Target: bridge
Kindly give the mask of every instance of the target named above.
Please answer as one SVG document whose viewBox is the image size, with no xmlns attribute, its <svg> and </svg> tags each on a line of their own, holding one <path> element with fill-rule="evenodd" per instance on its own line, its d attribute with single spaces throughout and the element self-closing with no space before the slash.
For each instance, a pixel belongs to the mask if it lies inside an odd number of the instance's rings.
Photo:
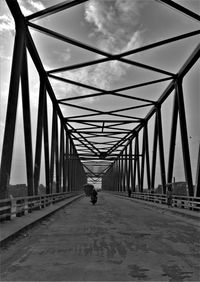
<svg viewBox="0 0 200 282">
<path fill-rule="evenodd" d="M 7 31 L 3 38 L 11 38 L 13 48 L 9 68 L 6 64 L 2 73 L 2 83 L 6 84 L 7 70 L 10 78 L 5 97 L 2 90 L 1 123 L 4 133 L 0 135 L 1 155 L 0 182 L 0 216 L 2 257 L 1 266 L 1 279 L 8 281 L 198 281 L 200 277 L 198 258 L 199 254 L 200 167 L 199 96 L 199 58 L 200 54 L 198 1 L 180 4 L 175 0 L 127 1 L 68 0 L 63 2 L 57 1 L 32 1 L 5 0 L 2 6 L 9 16 L 2 16 L 3 22 L 1 31 Z M 99 191 L 97 205 L 93 206 L 83 192 L 83 186 L 89 182 Z M 168 189 L 172 189 L 172 203 L 168 206 Z M 11 32 L 8 37 L 8 28 Z"/>
</svg>

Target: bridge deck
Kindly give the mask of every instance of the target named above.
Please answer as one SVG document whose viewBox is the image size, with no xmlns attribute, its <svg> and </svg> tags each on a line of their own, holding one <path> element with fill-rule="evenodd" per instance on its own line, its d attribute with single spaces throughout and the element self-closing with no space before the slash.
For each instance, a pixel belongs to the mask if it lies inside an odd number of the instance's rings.
<svg viewBox="0 0 200 282">
<path fill-rule="evenodd" d="M 12 281 L 116 281 L 132 281 L 136 280 L 149 281 L 184 281 L 198 281 L 200 277 L 199 266 L 199 226 L 194 220 L 178 216 L 167 211 L 145 206 L 134 201 L 99 192 L 98 204 L 94 206 L 90 205 L 89 198 L 85 197 L 69 206 L 66 206 L 50 217 L 45 219 L 39 224 L 28 230 L 15 240 L 11 242 L 2 252 L 2 270 L 1 279 Z"/>
</svg>

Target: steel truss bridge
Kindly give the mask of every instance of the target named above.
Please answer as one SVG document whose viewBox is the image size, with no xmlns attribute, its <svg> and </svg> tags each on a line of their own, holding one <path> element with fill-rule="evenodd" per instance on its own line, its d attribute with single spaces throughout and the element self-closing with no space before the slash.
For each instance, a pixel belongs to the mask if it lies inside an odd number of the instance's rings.
<svg viewBox="0 0 200 282">
<path fill-rule="evenodd" d="M 184 170 L 189 196 L 194 197 L 200 197 L 200 156 L 197 161 L 196 179 L 192 179 L 191 159 L 189 147 L 186 115 L 185 110 L 183 84 L 184 79 L 198 60 L 200 55 L 200 45 L 193 46 L 187 59 L 176 73 L 171 72 L 167 69 L 162 69 L 133 60 L 129 56 L 149 51 L 156 52 L 163 46 L 167 47 L 173 43 L 181 44 L 187 39 L 199 37 L 200 30 L 195 30 L 117 54 L 112 54 L 40 25 L 35 22 L 48 16 L 49 22 L 56 13 L 84 4 L 88 0 L 77 0 L 65 1 L 25 17 L 17 0 L 5 0 L 15 21 L 15 35 L 6 118 L 2 152 L 0 179 L 0 199 L 8 198 L 8 185 L 10 180 L 16 122 L 17 109 L 19 94 L 22 98 L 26 165 L 28 196 L 37 196 L 40 179 L 42 146 L 44 147 L 46 194 L 53 194 L 54 175 L 56 179 L 56 193 L 80 191 L 89 178 L 95 182 L 102 178 L 102 189 L 121 192 L 130 188 L 135 192 L 142 193 L 144 188 L 155 189 L 155 181 L 156 165 L 160 167 L 160 178 L 164 195 L 166 192 L 166 185 L 172 182 L 176 149 L 177 129 L 179 125 Z M 62 74 L 68 71 L 81 69 L 113 61 L 126 64 L 128 67 L 156 73 L 160 78 L 129 85 L 114 89 L 108 89 L 87 84 L 64 77 Z M 76 47 L 96 55 L 96 59 L 46 70 L 31 33 L 33 30 L 52 39 Z M 36 135 L 35 154 L 33 155 L 31 111 L 27 56 L 31 57 L 39 77 L 39 98 Z M 170 141 L 169 148 L 165 147 L 163 136 L 163 122 L 162 107 L 169 97 L 173 97 L 173 109 L 169 120 L 171 120 Z M 52 81 L 74 86 L 91 92 L 78 96 L 67 96 L 61 99 L 57 97 Z M 159 0 L 156 5 L 162 5 L 181 13 L 185 20 L 191 19 L 198 22 L 200 17 L 197 13 L 171 0 Z M 166 81 L 168 85 L 157 99 L 150 99 L 134 96 L 134 90 L 140 88 L 151 89 L 151 85 L 155 85 Z M 109 96 L 131 102 L 131 106 L 105 110 L 98 109 L 98 102 Z M 87 107 L 79 103 L 81 99 L 97 99 L 97 108 L 91 108 L 89 102 Z M 68 116 L 63 111 L 64 106 L 74 108 L 84 114 Z M 155 125 L 150 129 L 153 136 L 153 149 L 149 145 L 150 121 Z M 47 99 L 50 99 L 52 106 L 52 115 L 48 113 Z M 137 117 L 137 109 L 144 109 L 144 116 Z M 52 126 L 51 137 L 49 129 L 50 120 Z M 126 94 L 127 90 L 131 91 L 131 95 Z M 168 168 L 165 162 L 168 157 Z M 145 188 L 143 183 L 147 183 Z"/>
</svg>

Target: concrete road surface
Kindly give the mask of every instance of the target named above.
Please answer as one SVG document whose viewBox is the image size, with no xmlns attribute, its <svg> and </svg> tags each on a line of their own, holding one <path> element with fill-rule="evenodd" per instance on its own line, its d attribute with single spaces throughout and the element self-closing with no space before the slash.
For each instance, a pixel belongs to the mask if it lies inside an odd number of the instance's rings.
<svg viewBox="0 0 200 282">
<path fill-rule="evenodd" d="M 159 211 L 154 208 L 148 208 L 129 199 L 123 198 L 100 192 L 97 205 L 92 206 L 87 197 L 83 198 L 59 211 L 33 228 L 22 234 L 1 251 L 1 280 L 12 281 L 200 281 L 200 229 L 197 224 L 190 224 L 189 220 Z"/>
</svg>

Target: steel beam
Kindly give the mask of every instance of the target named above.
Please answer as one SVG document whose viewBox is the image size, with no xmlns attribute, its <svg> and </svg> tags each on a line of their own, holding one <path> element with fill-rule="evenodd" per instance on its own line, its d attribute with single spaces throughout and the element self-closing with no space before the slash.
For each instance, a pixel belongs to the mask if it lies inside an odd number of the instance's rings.
<svg viewBox="0 0 200 282">
<path fill-rule="evenodd" d="M 89 0 L 73 0 L 71 1 L 67 0 L 65 1 L 60 3 L 52 6 L 43 10 L 37 12 L 30 15 L 25 18 L 28 20 L 37 20 L 43 18 L 47 16 L 52 15 L 59 12 L 70 8 L 88 1 Z"/>
<path fill-rule="evenodd" d="M 186 120 L 185 110 L 182 85 L 182 81 L 181 79 L 177 81 L 176 88 L 176 92 L 178 104 L 179 116 L 180 124 L 181 138 L 182 144 L 183 158 L 184 164 L 185 176 L 188 187 L 189 194 L 190 196 L 194 196 L 194 192 L 193 185 L 192 176 L 191 165 L 189 148 L 188 139 L 187 129 Z"/>
<path fill-rule="evenodd" d="M 141 63 L 123 58 L 115 56 L 111 54 L 98 49 L 88 45 L 84 44 L 83 43 L 66 36 L 63 35 L 59 33 L 55 32 L 51 30 L 35 24 L 28 22 L 28 25 L 39 32 L 40 32 L 48 36 L 50 36 L 56 39 L 76 46 L 92 52 L 100 55 L 105 56 L 111 59 L 114 59 L 127 64 L 136 66 L 137 67 L 145 69 L 152 71 L 174 77 L 174 74 L 170 72 L 154 67 Z"/>
<path fill-rule="evenodd" d="M 196 184 L 195 195 L 196 197 L 200 197 L 200 143 L 199 146 L 198 159 L 197 164 L 196 179 Z"/>
<path fill-rule="evenodd" d="M 62 124 L 60 126 L 60 178 L 61 188 L 63 188 L 63 192 L 62 190 L 63 193 L 65 189 L 64 188 L 65 184 L 64 177 L 64 130 Z"/>
<path fill-rule="evenodd" d="M 158 133 L 159 149 L 160 160 L 161 178 L 163 190 L 163 193 L 166 194 L 166 179 L 165 166 L 164 151 L 163 134 L 162 125 L 161 110 L 159 106 L 157 109 L 156 119 L 157 118 L 158 129 Z"/>
<path fill-rule="evenodd" d="M 150 169 L 149 154 L 149 147 L 148 134 L 148 130 L 147 123 L 144 128 L 145 132 L 145 144 L 146 160 L 146 166 L 147 178 L 147 182 L 148 188 L 150 191 L 151 187 L 150 173 Z"/>
<path fill-rule="evenodd" d="M 155 118 L 154 133 L 153 146 L 152 159 L 151 176 L 151 189 L 154 189 L 155 187 L 155 177 L 156 165 L 157 149 L 158 133 L 158 124 L 156 116 Z"/>
<path fill-rule="evenodd" d="M 137 53 L 148 50 L 165 45 L 171 43 L 173 43 L 177 41 L 189 38 L 200 34 L 200 30 L 194 30 L 194 31 L 177 36 L 166 39 L 153 43 L 140 47 L 136 49 L 130 50 L 120 54 L 119 56 L 129 56 L 134 54 Z"/>
<path fill-rule="evenodd" d="M 50 169 L 49 152 L 49 139 L 48 122 L 48 115 L 47 98 L 47 94 L 45 90 L 44 97 L 44 117 L 43 124 L 44 148 L 45 166 L 45 171 L 46 189 L 46 193 L 49 194 L 50 194 Z"/>
<path fill-rule="evenodd" d="M 59 147 L 58 134 L 58 120 L 57 115 L 56 113 L 55 124 L 55 152 L 56 168 L 56 193 L 59 193 L 60 191 L 60 165 L 59 150 L 58 145 Z"/>
<path fill-rule="evenodd" d="M 128 190 L 132 187 L 131 186 L 132 181 L 131 183 L 132 177 L 132 143 L 130 143 L 129 148 L 129 159 L 128 174 L 128 183 L 127 188 Z"/>
<path fill-rule="evenodd" d="M 144 128 L 145 128 L 144 126 L 143 131 L 143 136 L 142 149 L 142 153 L 141 168 L 141 192 L 143 192 L 144 175 L 145 162 L 146 148 L 146 132 Z"/>
<path fill-rule="evenodd" d="M 174 96 L 174 101 L 172 117 L 171 128 L 171 135 L 169 151 L 168 171 L 167 181 L 168 183 L 172 183 L 173 172 L 174 164 L 174 156 L 175 152 L 176 138 L 177 127 L 178 113 L 178 108 L 177 95 Z"/>
<path fill-rule="evenodd" d="M 55 159 L 55 154 L 56 138 L 55 132 L 56 128 L 56 122 L 57 120 L 56 111 L 57 110 L 53 109 L 52 122 L 52 126 L 51 143 L 51 154 L 50 171 L 50 183 L 51 191 L 49 192 L 53 193 L 54 192 L 53 189 L 54 175 L 55 163 L 54 165 Z"/>
<path fill-rule="evenodd" d="M 171 0 L 155 0 L 158 1 L 167 5 L 168 6 L 173 8 L 179 12 L 183 13 L 183 14 L 188 16 L 195 20 L 200 21 L 200 16 L 196 13 L 186 8 L 175 2 Z"/>
<path fill-rule="evenodd" d="M 41 156 L 42 144 L 42 133 L 43 129 L 44 111 L 44 101 L 45 93 L 46 89 L 44 80 L 40 80 L 40 84 L 39 99 L 38 107 L 37 126 L 36 144 L 35 155 L 34 176 L 34 191 L 35 195 L 38 195 L 39 182 L 40 176 Z"/>
<path fill-rule="evenodd" d="M 34 195 L 34 183 L 33 166 L 33 162 L 32 141 L 31 126 L 30 105 L 30 100 L 29 95 L 30 97 L 29 90 L 28 73 L 27 58 L 26 47 L 24 46 L 23 64 L 22 69 L 21 83 L 22 91 L 22 100 L 23 114 L 24 128 L 24 132 L 26 159 L 26 166 L 27 180 L 28 192 L 28 196 L 30 196 Z"/>
<path fill-rule="evenodd" d="M 14 47 L 12 63 L 9 91 L 7 110 L 5 126 L 2 154 L 1 164 L 0 177 L 0 199 L 6 198 L 8 195 L 8 187 L 10 179 L 11 168 L 13 149 L 15 129 L 16 119 L 17 108 L 19 88 L 19 84 L 22 66 L 22 62 L 24 51 L 24 43 L 25 37 L 24 39 L 25 34 L 24 33 L 23 26 L 19 23 L 16 27 L 16 33 Z"/>
</svg>

